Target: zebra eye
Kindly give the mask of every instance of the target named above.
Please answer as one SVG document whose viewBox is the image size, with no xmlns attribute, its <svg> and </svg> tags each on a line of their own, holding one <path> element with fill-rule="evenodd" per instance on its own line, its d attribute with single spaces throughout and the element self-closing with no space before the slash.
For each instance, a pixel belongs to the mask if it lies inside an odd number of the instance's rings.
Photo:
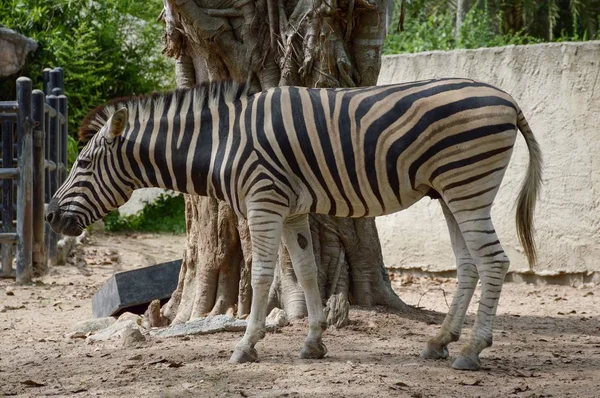
<svg viewBox="0 0 600 398">
<path fill-rule="evenodd" d="M 78 166 L 82 168 L 86 169 L 90 167 L 92 163 L 89 159 L 85 159 L 81 158 L 78 161 Z"/>
</svg>

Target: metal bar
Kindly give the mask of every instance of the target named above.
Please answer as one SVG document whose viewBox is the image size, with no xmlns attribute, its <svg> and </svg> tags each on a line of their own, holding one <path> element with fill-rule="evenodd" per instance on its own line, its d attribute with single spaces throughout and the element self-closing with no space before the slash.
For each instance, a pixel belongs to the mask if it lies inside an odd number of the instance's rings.
<svg viewBox="0 0 600 398">
<path fill-rule="evenodd" d="M 59 162 L 63 165 L 59 172 L 59 188 L 67 177 L 67 169 L 68 135 L 68 101 L 66 95 L 62 95 L 58 97 L 59 105 L 59 109 L 61 116 L 63 116 L 64 121 L 65 122 L 61 123 L 60 138 Z M 61 75 L 62 77 L 62 70 Z"/>
<path fill-rule="evenodd" d="M 0 233 L 0 243 L 5 244 L 11 244 L 15 243 L 18 239 L 18 237 L 17 233 L 13 232 L 12 233 L 8 232 L 4 232 Z"/>
<path fill-rule="evenodd" d="M 11 178 L 2 180 L 2 233 L 14 232 L 13 221 L 13 216 L 14 212 L 13 203 L 13 180 Z M 2 124 L 2 171 L 7 170 L 19 170 L 12 167 L 14 163 L 13 145 L 14 139 L 14 130 L 15 122 L 4 120 Z M 2 275 L 9 278 L 13 273 L 12 263 L 13 261 L 13 243 L 4 243 L 1 250 L 2 260 Z"/>
<path fill-rule="evenodd" d="M 32 204 L 32 183 L 33 178 L 32 155 L 33 148 L 32 131 L 32 83 L 30 79 L 23 77 L 17 78 L 17 100 L 19 104 L 19 119 L 17 125 L 17 131 L 21 148 L 19 155 L 19 162 L 20 174 L 19 185 L 17 193 L 17 234 L 19 238 L 17 245 L 17 258 L 16 277 L 17 283 L 27 283 L 31 281 L 32 275 L 32 245 L 33 241 Z"/>
<path fill-rule="evenodd" d="M 58 67 L 54 69 L 59 72 L 59 82 L 58 86 L 63 92 L 64 94 L 64 70 L 62 67 Z"/>
<path fill-rule="evenodd" d="M 19 168 L 4 168 L 4 167 L 0 169 L 0 179 L 12 179 L 16 178 L 19 174 Z M 5 203 L 4 200 L 3 203 Z"/>
<path fill-rule="evenodd" d="M 49 95 L 51 91 L 52 87 L 50 87 L 50 74 L 51 68 L 44 68 L 42 74 L 43 72 L 43 92 L 47 95 Z"/>
<path fill-rule="evenodd" d="M 52 171 L 56 170 L 57 167 L 55 162 L 47 160 L 45 160 L 44 164 L 47 171 Z"/>
<path fill-rule="evenodd" d="M 49 160 L 49 153 L 50 141 L 49 128 L 51 120 L 51 115 L 46 111 L 44 116 L 45 120 L 45 155 L 44 153 L 45 161 L 45 187 L 44 191 L 45 195 L 45 203 L 47 203 L 51 200 L 50 179 L 50 173 L 55 169 L 55 163 Z M 47 97 L 45 97 L 45 101 L 49 101 Z M 49 105 L 45 104 L 49 108 L 53 109 Z M 50 163 L 54 168 L 48 166 Z M 49 77 L 49 69 L 48 71 L 48 79 Z"/>
<path fill-rule="evenodd" d="M 50 84 L 51 88 L 50 93 L 54 95 L 59 95 L 63 93 L 62 90 L 62 73 L 60 69 L 59 68 L 55 68 L 50 71 Z"/>
<path fill-rule="evenodd" d="M 58 117 L 54 117 L 50 117 L 47 132 L 47 142 L 48 148 L 47 155 L 47 159 L 57 165 L 59 164 L 58 156 L 59 140 L 58 140 L 60 128 Z M 55 264 L 57 253 L 56 247 L 59 237 L 51 228 L 47 228 L 46 250 L 49 264 Z M 48 173 L 49 183 L 49 189 L 47 197 L 47 201 L 48 203 L 58 189 L 58 167 L 56 167 Z M 58 97 L 54 95 L 49 95 L 45 98 L 50 106 L 57 110 L 57 116 L 59 113 Z"/>
<path fill-rule="evenodd" d="M 45 112 L 47 112 L 51 117 L 55 117 L 57 113 L 57 111 L 49 105 L 47 104 L 45 104 L 44 107 Z"/>
<path fill-rule="evenodd" d="M 33 219 L 33 243 L 32 264 L 34 274 L 39 275 L 45 273 L 47 266 L 45 254 L 44 235 L 44 183 L 45 165 L 44 152 L 45 116 L 44 118 L 45 97 L 43 92 L 39 90 L 34 90 L 32 95 L 33 97 L 33 119 L 35 127 L 33 134 Z"/>
<path fill-rule="evenodd" d="M 18 110 L 18 105 L 16 101 L 7 101 L 5 102 L 0 102 L 0 112 L 1 114 L 8 113 L 16 113 Z"/>
<path fill-rule="evenodd" d="M 18 115 L 17 113 L 0 113 L 0 120 L 12 120 L 16 122 Z"/>
</svg>

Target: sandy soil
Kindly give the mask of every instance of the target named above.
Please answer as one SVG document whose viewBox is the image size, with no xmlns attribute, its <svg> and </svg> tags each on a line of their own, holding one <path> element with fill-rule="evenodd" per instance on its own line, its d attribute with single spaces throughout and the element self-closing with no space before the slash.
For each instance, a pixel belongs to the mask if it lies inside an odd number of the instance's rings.
<svg viewBox="0 0 600 398">
<path fill-rule="evenodd" d="M 461 373 L 450 369 L 450 361 L 423 361 L 417 356 L 425 342 L 439 327 L 433 323 L 370 309 L 352 308 L 351 324 L 343 330 L 327 330 L 325 341 L 330 352 L 324 360 L 299 360 L 297 355 L 306 332 L 306 322 L 299 321 L 277 333 L 270 333 L 258 346 L 261 363 L 234 366 L 226 362 L 241 332 L 167 339 L 151 339 L 132 348 L 124 348 L 119 340 L 87 345 L 84 340 L 66 338 L 76 322 L 91 317 L 91 297 L 99 285 L 114 271 L 147 265 L 180 257 L 184 241 L 182 236 L 96 236 L 75 261 L 79 266 L 55 267 L 50 274 L 31 286 L 15 286 L 12 281 L 0 280 L 0 396 L 156 397 L 249 397 L 324 397 L 589 397 L 600 396 L 600 287 L 536 286 L 510 283 L 505 285 L 497 322 L 494 346 L 482 354 L 484 371 Z M 444 313 L 455 288 L 455 280 L 405 278 L 394 282 L 396 290 L 407 303 Z M 439 323 L 443 316 L 434 313 L 429 318 Z M 455 344 L 451 349 L 451 357 L 460 348 Z"/>
</svg>

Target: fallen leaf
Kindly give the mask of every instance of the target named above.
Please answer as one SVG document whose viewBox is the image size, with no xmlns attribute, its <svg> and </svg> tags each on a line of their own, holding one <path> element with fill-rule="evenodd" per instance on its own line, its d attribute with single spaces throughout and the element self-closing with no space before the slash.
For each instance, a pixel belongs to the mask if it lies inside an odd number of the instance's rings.
<svg viewBox="0 0 600 398">
<path fill-rule="evenodd" d="M 23 381 L 20 383 L 29 387 L 42 387 L 46 385 L 47 384 L 37 382 L 30 379 Z"/>
</svg>

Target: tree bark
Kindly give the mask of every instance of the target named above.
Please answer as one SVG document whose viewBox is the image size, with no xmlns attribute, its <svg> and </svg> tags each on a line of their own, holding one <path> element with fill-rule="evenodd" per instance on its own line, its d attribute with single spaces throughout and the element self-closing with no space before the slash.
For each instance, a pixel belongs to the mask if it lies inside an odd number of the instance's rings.
<svg viewBox="0 0 600 398">
<path fill-rule="evenodd" d="M 176 59 L 177 84 L 181 87 L 189 87 L 200 82 L 229 79 L 248 82 L 254 90 L 260 91 L 279 85 L 291 85 L 315 87 L 347 87 L 376 85 L 380 65 L 380 58 L 386 30 L 386 0 L 334 0 L 330 3 L 319 0 L 166 0 L 162 17 L 166 25 L 165 53 Z M 209 198 L 186 196 L 187 242 L 178 287 L 163 311 L 163 316 L 175 324 L 211 314 L 231 314 L 244 319 L 249 313 L 252 293 L 250 288 L 251 248 L 248 229 L 244 220 L 239 220 L 227 204 Z M 407 307 L 393 292 L 384 266 L 374 218 L 345 219 L 319 215 L 311 215 L 312 240 L 319 270 L 319 286 L 323 300 L 328 300 L 328 321 L 340 327 L 347 318 L 347 303 L 369 306 L 383 305 L 404 311 Z M 284 309 L 290 318 L 304 317 L 307 313 L 303 293 L 296 279 L 286 249 L 282 246 L 275 278 L 269 297 L 269 309 L 276 307 Z"/>
</svg>

